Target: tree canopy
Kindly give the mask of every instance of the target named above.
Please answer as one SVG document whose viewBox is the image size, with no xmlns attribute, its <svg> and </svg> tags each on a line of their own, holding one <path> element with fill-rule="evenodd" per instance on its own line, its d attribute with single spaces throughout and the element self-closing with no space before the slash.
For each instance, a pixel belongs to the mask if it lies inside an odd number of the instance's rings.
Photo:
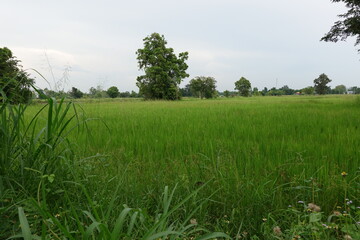
<svg viewBox="0 0 360 240">
<path fill-rule="evenodd" d="M 30 88 L 32 83 L 33 85 L 34 80 L 30 78 L 28 74 L 23 70 L 19 60 L 16 59 L 11 50 L 6 47 L 0 49 L 0 102 L 4 100 L 1 99 L 7 99 L 13 103 L 23 103 L 27 102 L 31 99 L 32 95 Z"/>
<path fill-rule="evenodd" d="M 118 97 L 120 93 L 118 88 L 115 86 L 110 87 L 107 91 L 106 91 L 108 95 L 110 98 L 114 98 Z"/>
<path fill-rule="evenodd" d="M 235 84 L 235 90 L 238 90 L 240 95 L 245 97 L 249 97 L 251 92 L 251 85 L 250 81 L 243 77 L 241 77 L 240 80 L 236 81 Z"/>
<path fill-rule="evenodd" d="M 347 90 L 345 85 L 338 85 L 333 89 L 332 89 L 331 93 L 334 94 L 344 94 L 348 91 Z"/>
<path fill-rule="evenodd" d="M 82 98 L 84 94 L 83 93 L 82 91 L 74 87 L 72 87 L 71 91 L 69 91 L 70 98 L 71 97 L 76 99 L 77 98 Z"/>
<path fill-rule="evenodd" d="M 332 81 L 332 80 L 329 79 L 327 75 L 323 73 L 319 77 L 314 80 L 314 88 L 316 93 L 321 95 L 325 94 L 330 91 L 330 88 L 326 85 Z"/>
<path fill-rule="evenodd" d="M 196 95 L 202 99 L 205 98 L 214 98 L 216 95 L 217 94 L 216 89 L 216 81 L 213 77 L 209 77 L 199 76 L 191 80 L 189 84 L 190 86 L 191 91 L 195 97 Z"/>
<path fill-rule="evenodd" d="M 137 77 L 137 86 L 139 87 L 140 93 L 147 99 L 158 99 L 175 100 L 180 98 L 179 85 L 181 83 L 182 79 L 189 76 L 186 72 L 188 66 L 185 62 L 188 58 L 188 52 L 181 52 L 178 57 L 174 53 L 174 49 L 166 47 L 167 42 L 164 37 L 164 36 L 157 33 L 154 33 L 144 39 L 144 48 L 138 49 L 136 53 L 139 67 L 140 70 L 144 70 L 145 74 Z"/>
<path fill-rule="evenodd" d="M 313 95 L 315 91 L 314 87 L 310 86 L 307 87 L 302 89 L 301 88 L 301 93 L 304 94 L 309 95 Z"/>
<path fill-rule="evenodd" d="M 340 40 L 345 41 L 349 37 L 356 36 L 356 40 L 355 45 L 360 45 L 360 0 L 332 0 L 332 2 L 344 2 L 347 8 L 350 9 L 346 13 L 338 15 L 342 20 L 336 21 L 330 30 L 321 40 L 324 41 L 336 42 Z M 360 48 L 358 51 L 360 52 Z"/>
</svg>

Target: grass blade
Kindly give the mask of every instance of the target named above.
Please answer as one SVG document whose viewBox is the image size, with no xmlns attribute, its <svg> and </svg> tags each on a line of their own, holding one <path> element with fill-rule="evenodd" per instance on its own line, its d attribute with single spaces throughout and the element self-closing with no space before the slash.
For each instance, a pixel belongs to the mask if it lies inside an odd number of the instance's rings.
<svg viewBox="0 0 360 240">
<path fill-rule="evenodd" d="M 110 238 L 114 240 L 119 239 L 120 236 L 119 236 L 123 227 L 123 225 L 125 221 L 126 217 L 132 209 L 127 207 L 125 207 L 125 208 L 120 214 L 115 224 L 113 231 Z"/>
<path fill-rule="evenodd" d="M 20 225 L 22 232 L 22 236 L 24 239 L 25 240 L 32 240 L 32 236 L 31 232 L 26 216 L 22 207 L 19 207 L 18 209 L 18 213 L 19 217 Z"/>
</svg>

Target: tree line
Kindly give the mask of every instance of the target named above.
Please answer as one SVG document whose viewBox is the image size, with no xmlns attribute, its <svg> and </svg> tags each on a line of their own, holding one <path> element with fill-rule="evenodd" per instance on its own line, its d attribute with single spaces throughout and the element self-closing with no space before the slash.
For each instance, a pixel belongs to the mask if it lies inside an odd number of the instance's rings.
<svg viewBox="0 0 360 240">
<path fill-rule="evenodd" d="M 173 54 L 173 50 L 166 50 L 163 58 L 161 54 L 158 56 L 152 56 L 153 53 L 159 54 L 161 51 L 152 46 L 152 51 L 146 51 L 149 56 L 141 56 L 141 65 L 145 70 L 145 75 L 138 77 L 137 82 L 140 91 L 138 93 L 134 91 L 128 91 L 120 92 L 117 86 L 112 86 L 105 90 L 102 86 L 91 87 L 86 94 L 76 87 L 72 87 L 70 91 L 45 89 L 40 89 L 36 95 L 30 90 L 35 81 L 23 70 L 19 60 L 12 54 L 11 50 L 5 47 L 0 49 L 0 100 L 5 98 L 10 99 L 14 103 L 21 103 L 30 101 L 34 97 L 41 98 L 48 97 L 63 98 L 61 97 L 74 98 L 134 98 L 157 99 L 175 100 L 184 97 L 196 97 L 202 99 L 215 98 L 221 96 L 227 97 L 236 96 L 241 96 L 245 97 L 256 96 L 303 95 L 321 94 L 360 94 L 360 87 L 355 86 L 347 89 L 344 85 L 339 85 L 332 89 L 327 85 L 332 81 L 326 74 L 322 74 L 312 82 L 315 84 L 302 89 L 293 89 L 285 85 L 280 88 L 265 88 L 260 90 L 256 87 L 252 88 L 250 80 L 242 77 L 234 83 L 234 89 L 230 91 L 219 92 L 216 88 L 217 82 L 214 77 L 208 76 L 199 76 L 191 79 L 185 87 L 180 88 L 181 77 L 188 76 L 185 71 L 187 67 L 184 61 L 187 59 L 187 53 L 179 54 L 183 57 L 177 58 L 174 54 L 171 58 L 167 54 Z M 152 38 L 147 38 L 144 40 L 160 38 L 162 44 L 154 43 L 149 44 L 159 46 L 166 43 L 163 36 L 155 33 Z M 155 59 L 159 59 L 162 64 L 168 65 L 174 64 L 174 66 L 154 66 Z M 152 63 L 144 63 L 145 59 L 151 59 Z M 144 55 L 144 51 L 137 50 Z M 171 61 L 164 61 L 167 57 Z M 175 73 L 178 69 L 182 73 Z M 165 49 L 164 44 L 161 49 Z M 148 77 L 146 73 L 151 73 Z M 181 67 L 177 67 L 179 63 Z"/>
<path fill-rule="evenodd" d="M 38 94 L 38 98 L 45 98 L 45 96 L 50 97 L 59 98 L 63 98 L 63 97 L 76 99 L 79 98 L 134 98 L 138 98 L 140 97 L 138 93 L 134 91 L 129 92 L 129 91 L 120 92 L 118 88 L 116 86 L 112 86 L 105 90 L 100 86 L 96 86 L 98 87 L 91 87 L 88 92 L 84 93 L 79 89 L 75 87 L 72 87 L 71 90 L 66 92 L 62 90 L 58 91 L 56 91 L 46 88 L 38 91 L 42 94 Z"/>
</svg>

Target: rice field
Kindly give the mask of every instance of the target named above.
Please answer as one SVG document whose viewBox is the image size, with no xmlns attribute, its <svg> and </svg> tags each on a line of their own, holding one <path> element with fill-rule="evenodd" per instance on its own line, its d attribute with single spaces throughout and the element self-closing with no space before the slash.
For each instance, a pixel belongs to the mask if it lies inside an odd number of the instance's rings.
<svg viewBox="0 0 360 240">
<path fill-rule="evenodd" d="M 265 234 L 264 222 L 271 218 L 273 222 L 283 228 L 291 226 L 293 221 L 298 221 L 294 215 L 288 214 L 287 209 L 300 209 L 302 203 L 315 203 L 320 206 L 322 212 L 329 215 L 338 208 L 346 208 L 346 202 L 351 201 L 355 208 L 360 205 L 360 104 L 356 96 L 348 95 L 338 96 L 298 96 L 276 97 L 226 98 L 210 100 L 185 99 L 173 102 L 163 101 L 122 101 L 121 99 L 108 101 L 87 101 L 79 102 L 78 113 L 81 118 L 87 119 L 84 131 L 74 131 L 68 137 L 74 151 L 75 159 L 74 169 L 77 173 L 78 181 L 85 185 L 92 200 L 100 206 L 107 206 L 116 191 L 115 205 L 111 219 L 115 219 L 124 204 L 133 208 L 147 209 L 149 215 L 156 213 L 162 198 L 165 186 L 174 189 L 173 204 L 179 203 L 188 196 L 197 191 L 169 221 L 174 222 L 184 218 L 196 208 L 197 213 L 192 215 L 192 221 L 209 229 L 226 233 L 232 238 L 237 238 Z M 40 104 L 29 106 L 27 115 L 32 115 L 39 109 Z M 78 193 L 73 189 L 69 195 L 75 197 Z"/>
</svg>

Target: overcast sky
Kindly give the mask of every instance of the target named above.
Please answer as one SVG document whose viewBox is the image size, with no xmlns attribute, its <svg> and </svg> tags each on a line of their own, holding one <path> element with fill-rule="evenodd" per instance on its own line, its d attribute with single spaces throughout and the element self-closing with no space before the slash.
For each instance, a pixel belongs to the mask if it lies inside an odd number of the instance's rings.
<svg viewBox="0 0 360 240">
<path fill-rule="evenodd" d="M 138 70 L 135 51 L 143 46 L 143 38 L 154 32 L 162 34 L 176 53 L 189 51 L 188 70 L 190 78 L 183 80 L 182 87 L 192 78 L 198 76 L 213 76 L 217 81 L 218 90 L 233 90 L 235 83 L 242 75 L 251 81 L 252 86 L 260 89 L 286 85 L 292 88 L 302 88 L 313 84 L 313 80 L 324 72 L 333 80 L 330 85 L 360 86 L 360 56 L 353 45 L 356 40 L 350 39 L 346 42 L 333 43 L 319 42 L 320 38 L 326 33 L 337 19 L 337 15 L 346 11 L 345 5 L 325 0 L 187 0 L 178 1 L 172 0 L 92 1 L 18 0 L 2 0 L 0 20 L 0 47 L 9 47 L 25 68 L 35 68 L 50 82 L 52 88 L 61 79 L 66 68 L 71 68 L 65 90 L 74 86 L 86 92 L 92 87 L 100 85 L 105 89 L 111 86 L 117 86 L 120 91 L 138 90 L 135 78 L 143 73 Z M 39 87 L 50 87 L 41 77 L 36 77 L 36 82 Z"/>
</svg>

